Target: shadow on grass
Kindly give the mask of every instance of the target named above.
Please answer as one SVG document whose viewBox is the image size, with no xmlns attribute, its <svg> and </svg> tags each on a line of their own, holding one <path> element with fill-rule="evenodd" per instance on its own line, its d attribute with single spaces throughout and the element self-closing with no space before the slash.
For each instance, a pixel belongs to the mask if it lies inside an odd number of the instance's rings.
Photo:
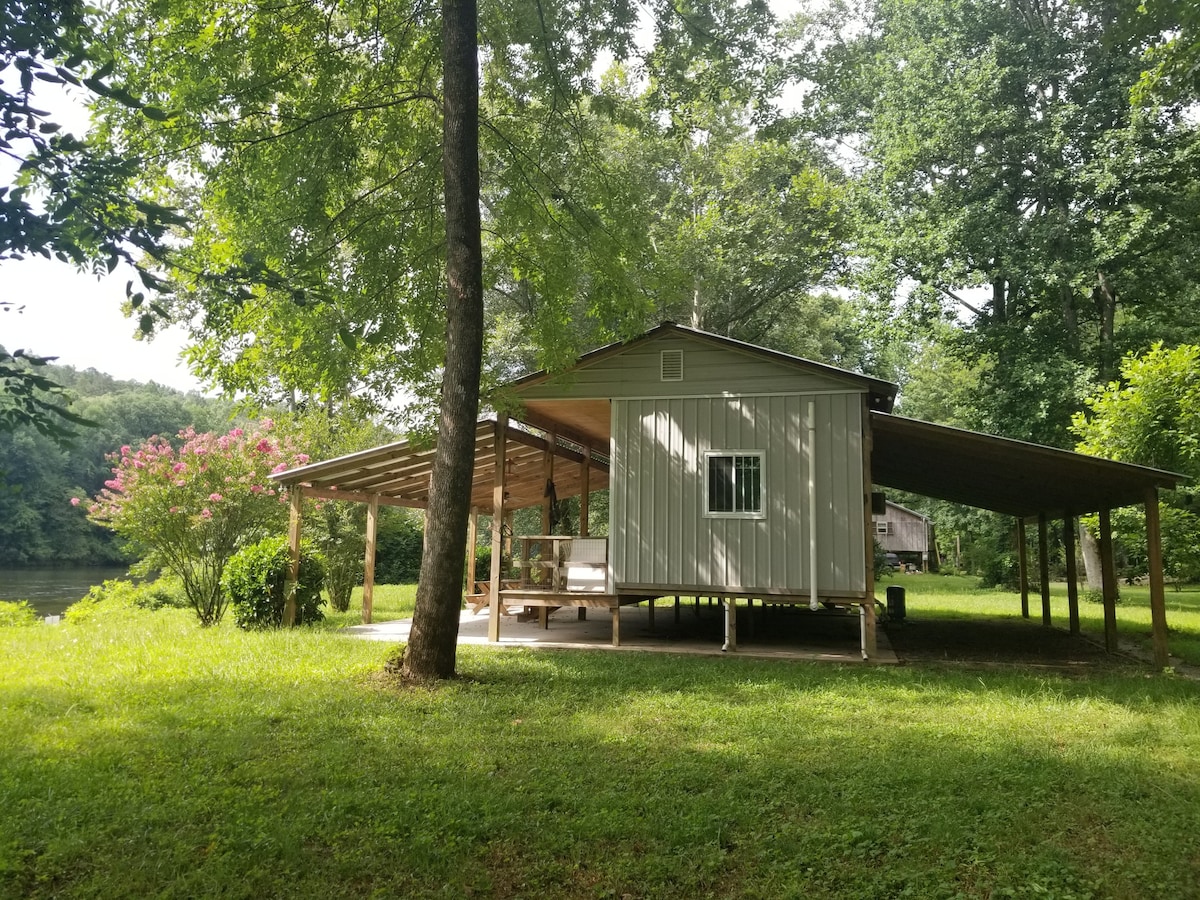
<svg viewBox="0 0 1200 900">
<path fill-rule="evenodd" d="M 93 676 L 73 686 L 53 677 L 0 686 L 0 889 L 12 895 L 417 896 L 867 896 L 1188 896 L 1200 879 L 1200 787 L 1192 776 L 1200 747 L 1200 692 L 1191 683 L 1110 674 L 1086 680 L 1053 675 L 862 668 L 727 658 L 465 649 L 459 654 L 464 678 L 437 690 L 391 691 L 373 676 L 335 674 L 366 652 L 332 636 L 281 646 L 279 652 L 323 654 L 320 669 L 295 659 L 273 671 L 260 654 L 271 641 L 250 636 L 223 651 L 255 646 L 253 658 L 203 674 L 156 675 L 153 666 L 107 668 L 100 651 Z"/>
<path fill-rule="evenodd" d="M 1121 883 L 1174 884 L 1151 859 L 1189 860 L 1187 840 L 1149 817 L 1161 797 L 1163 821 L 1194 824 L 1195 790 L 1178 781 L 1199 756 L 1195 685 L 1109 673 L 1086 681 L 1044 674 L 906 670 L 674 656 L 462 649 L 463 680 L 438 690 L 390 692 L 369 675 L 389 649 L 319 633 L 241 634 L 146 614 L 103 628 L 40 632 L 0 685 L 0 894 L 29 895 L 232 894 L 513 894 L 534 890 L 554 896 L 827 893 L 892 893 L 899 879 L 931 878 L 917 896 L 1031 885 L 1001 839 L 1019 793 L 1035 796 L 1052 822 L 1043 836 L 1133 842 Z M 1038 863 L 1059 894 L 1094 870 L 1072 852 Z M 1086 810 L 1070 797 L 1072 776 L 1089 786 Z M 997 823 L 971 838 L 970 816 Z M 948 842 L 933 850 L 927 819 Z"/>
</svg>

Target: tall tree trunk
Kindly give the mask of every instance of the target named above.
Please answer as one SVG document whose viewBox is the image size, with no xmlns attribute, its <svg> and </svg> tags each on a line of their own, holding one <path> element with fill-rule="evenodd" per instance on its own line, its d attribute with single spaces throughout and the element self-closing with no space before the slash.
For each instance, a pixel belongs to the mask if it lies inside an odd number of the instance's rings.
<svg viewBox="0 0 1200 900">
<path fill-rule="evenodd" d="M 1078 527 L 1079 531 L 1079 545 L 1084 564 L 1087 585 L 1089 589 L 1099 591 L 1102 587 L 1101 559 L 1098 542 L 1081 520 Z"/>
<path fill-rule="evenodd" d="M 475 0 L 442 0 L 442 41 L 444 94 L 443 161 L 447 241 L 447 315 L 446 348 L 438 445 L 432 475 L 426 522 L 426 544 L 421 567 L 411 634 L 404 660 L 404 675 L 416 679 L 448 678 L 454 676 L 467 522 L 469 514 L 483 340 L 483 306 L 478 131 L 478 69 L 477 8 Z"/>
</svg>

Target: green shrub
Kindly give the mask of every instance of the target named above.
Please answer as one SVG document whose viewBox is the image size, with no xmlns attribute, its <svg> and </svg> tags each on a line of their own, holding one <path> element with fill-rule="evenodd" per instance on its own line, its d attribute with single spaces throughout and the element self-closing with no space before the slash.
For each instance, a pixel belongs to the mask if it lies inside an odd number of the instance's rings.
<svg viewBox="0 0 1200 900">
<path fill-rule="evenodd" d="M 385 513 L 382 509 L 377 530 L 376 549 L 375 582 L 379 584 L 408 584 L 417 582 L 420 569 L 423 549 L 423 530 L 420 517 L 408 510 L 388 509 Z"/>
<path fill-rule="evenodd" d="M 1080 592 L 1080 597 L 1084 602 L 1098 604 L 1103 604 L 1104 600 L 1103 591 L 1099 589 L 1087 588 Z M 1115 602 L 1119 604 L 1122 601 L 1118 592 Z"/>
<path fill-rule="evenodd" d="M 133 605 L 143 609 L 154 610 L 165 608 L 188 608 L 190 604 L 182 583 L 178 578 L 162 577 L 153 581 L 135 584 L 131 601 Z"/>
<path fill-rule="evenodd" d="M 140 586 L 131 581 L 119 579 L 109 579 L 89 589 L 88 594 L 72 605 L 64 613 L 64 620 L 72 624 L 79 624 L 100 615 L 124 612 L 139 607 L 138 598 Z"/>
<path fill-rule="evenodd" d="M 285 536 L 267 538 L 240 551 L 228 560 L 222 580 L 222 587 L 232 608 L 236 624 L 243 629 L 258 629 L 282 626 L 286 598 L 285 591 L 290 562 L 288 543 Z M 319 555 L 308 545 L 302 545 L 296 593 L 296 625 L 323 620 L 321 591 L 325 576 L 325 568 Z"/>
<path fill-rule="evenodd" d="M 28 600 L 19 601 L 0 601 L 0 627 L 21 627 L 34 625 L 40 623 L 40 618 Z"/>
</svg>

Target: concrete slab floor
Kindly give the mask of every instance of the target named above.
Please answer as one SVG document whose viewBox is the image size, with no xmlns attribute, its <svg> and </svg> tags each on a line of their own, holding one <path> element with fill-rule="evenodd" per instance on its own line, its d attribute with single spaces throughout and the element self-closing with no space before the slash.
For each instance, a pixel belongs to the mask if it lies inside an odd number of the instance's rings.
<svg viewBox="0 0 1200 900">
<path fill-rule="evenodd" d="M 650 613 L 645 604 L 621 608 L 621 647 L 612 647 L 611 613 L 604 609 L 588 609 L 586 621 L 579 621 L 575 608 L 560 608 L 550 615 L 547 629 L 540 628 L 535 614 L 531 620 L 520 622 L 516 616 L 502 616 L 499 646 L 538 649 L 580 649 L 808 660 L 864 664 L 860 648 L 859 614 L 824 610 L 813 612 L 803 607 L 738 607 L 738 648 L 725 654 L 721 649 L 724 638 L 724 611 L 719 603 L 694 605 L 690 599 L 682 601 L 677 624 L 671 600 L 660 601 L 655 610 L 655 627 L 650 628 Z M 402 642 L 408 639 L 412 619 L 346 627 L 342 633 L 362 639 Z M 474 614 L 464 609 L 460 617 L 459 644 L 487 644 L 488 612 Z M 896 664 L 898 660 L 882 628 L 878 630 L 878 653 L 870 664 Z"/>
</svg>

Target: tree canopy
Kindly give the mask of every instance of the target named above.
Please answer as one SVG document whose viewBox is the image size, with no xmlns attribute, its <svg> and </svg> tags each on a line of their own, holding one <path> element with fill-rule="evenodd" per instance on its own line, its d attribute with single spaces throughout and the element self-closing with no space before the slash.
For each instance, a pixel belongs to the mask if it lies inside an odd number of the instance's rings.
<svg viewBox="0 0 1200 900">
<path fill-rule="evenodd" d="M 1145 346 L 1149 336 L 1182 338 L 1200 328 L 1194 271 L 1200 243 L 1200 134 L 1180 103 L 1142 112 L 1128 102 L 1154 36 L 1128 28 L 1136 4 L 1072 0 L 1033 2 L 879 0 L 870 4 L 859 28 L 847 28 L 838 16 L 813 33 L 816 88 L 808 105 L 813 124 L 845 148 L 856 171 L 861 211 L 855 238 L 859 285 L 890 298 L 901 293 L 921 317 L 961 320 L 972 340 L 959 346 L 972 364 L 981 363 L 983 424 L 992 431 L 1062 445 L 1069 419 L 1090 384 L 1111 380 L 1123 352 Z"/>
</svg>

